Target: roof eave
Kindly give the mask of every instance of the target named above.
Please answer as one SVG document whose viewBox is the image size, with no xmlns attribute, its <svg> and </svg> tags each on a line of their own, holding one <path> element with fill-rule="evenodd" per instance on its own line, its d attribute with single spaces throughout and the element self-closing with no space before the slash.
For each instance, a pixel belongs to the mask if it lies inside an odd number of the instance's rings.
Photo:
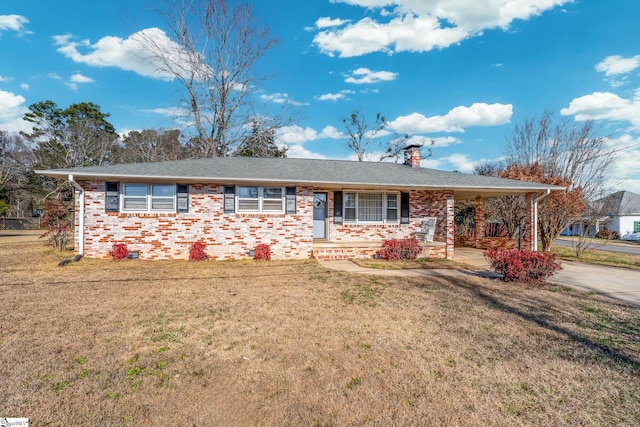
<svg viewBox="0 0 640 427">
<path fill-rule="evenodd" d="M 266 179 L 228 177 L 205 177 L 195 176 L 191 177 L 167 175 L 160 175 L 154 176 L 134 174 L 87 173 L 82 171 L 64 170 L 36 170 L 35 172 L 52 178 L 65 179 L 71 174 L 77 179 L 84 180 L 110 180 L 154 181 L 161 182 L 193 183 L 228 182 L 254 184 L 265 183 L 287 185 L 306 185 L 348 189 L 375 188 L 386 189 L 427 190 L 450 190 L 462 198 L 468 198 L 480 196 L 489 197 L 495 197 L 529 193 L 543 192 L 548 189 L 553 191 L 566 189 L 564 187 L 550 186 L 525 187 L 519 186 L 467 186 L 453 185 L 449 186 L 435 185 L 403 184 L 393 184 L 369 182 L 356 182 L 346 183 L 341 181 L 315 180 Z"/>
</svg>

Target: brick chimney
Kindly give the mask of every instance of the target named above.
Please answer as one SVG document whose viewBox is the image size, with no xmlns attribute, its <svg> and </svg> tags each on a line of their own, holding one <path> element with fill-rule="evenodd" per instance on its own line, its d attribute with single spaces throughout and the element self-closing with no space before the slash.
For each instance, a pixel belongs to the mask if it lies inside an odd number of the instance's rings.
<svg viewBox="0 0 640 427">
<path fill-rule="evenodd" d="M 421 157 L 421 145 L 411 145 L 404 148 L 404 164 L 411 167 L 420 167 Z"/>
</svg>

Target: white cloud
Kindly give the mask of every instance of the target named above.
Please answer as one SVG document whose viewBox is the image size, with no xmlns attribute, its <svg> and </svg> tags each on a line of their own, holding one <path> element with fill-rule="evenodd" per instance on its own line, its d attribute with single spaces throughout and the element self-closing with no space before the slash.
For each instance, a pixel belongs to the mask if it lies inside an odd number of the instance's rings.
<svg viewBox="0 0 640 427">
<path fill-rule="evenodd" d="M 637 55 L 630 58 L 624 58 L 618 55 L 612 55 L 614 56 L 609 56 L 595 66 L 595 69 L 600 72 L 604 72 L 606 76 L 615 76 L 628 73 L 640 67 L 640 55 Z"/>
<path fill-rule="evenodd" d="M 313 129 L 308 127 L 304 128 L 298 125 L 293 125 L 289 126 L 285 126 L 278 129 L 277 134 L 277 141 L 287 144 L 299 144 L 317 139 L 317 131 Z"/>
<path fill-rule="evenodd" d="M 75 91 L 78 89 L 78 85 L 80 84 L 84 84 L 96 82 L 94 80 L 90 78 L 79 73 L 76 73 L 71 76 L 68 82 L 64 83 L 73 90 Z"/>
<path fill-rule="evenodd" d="M 335 101 L 343 99 L 348 99 L 348 95 L 351 95 L 355 93 L 354 91 L 350 90 L 343 90 L 338 93 L 328 93 L 321 95 L 316 98 L 317 99 L 321 101 Z"/>
<path fill-rule="evenodd" d="M 20 86 L 20 88 L 26 91 L 28 91 L 30 89 L 30 85 L 26 83 L 21 83 Z"/>
<path fill-rule="evenodd" d="M 308 103 L 304 103 L 296 101 L 289 97 L 288 93 L 275 93 L 271 94 L 261 94 L 260 99 L 270 102 L 281 104 L 289 104 L 295 106 L 299 106 L 308 105 Z"/>
<path fill-rule="evenodd" d="M 12 14 L 10 15 L 0 15 L 0 31 L 15 31 L 21 35 L 24 34 L 32 34 L 32 32 L 25 29 L 24 25 L 30 22 L 26 17 L 20 15 Z"/>
<path fill-rule="evenodd" d="M 276 133 L 276 138 L 280 143 L 289 144 L 301 144 L 319 139 L 331 138 L 332 139 L 340 139 L 345 135 L 332 126 L 326 126 L 319 134 L 315 129 L 308 127 L 302 127 L 298 125 L 291 125 L 289 126 L 284 126 L 278 129 Z"/>
<path fill-rule="evenodd" d="M 49 72 L 48 77 L 49 77 L 56 80 L 64 80 L 63 78 L 56 73 L 54 72 L 50 73 Z"/>
<path fill-rule="evenodd" d="M 24 104 L 26 100 L 23 96 L 6 91 L 0 90 L 0 129 L 12 132 L 27 131 L 30 129 L 30 125 L 21 119 L 28 110 Z"/>
<path fill-rule="evenodd" d="M 477 162 L 472 160 L 465 154 L 456 153 L 449 156 L 445 158 L 447 162 L 454 166 L 455 170 L 465 173 L 469 173 L 473 172 L 474 167 Z"/>
<path fill-rule="evenodd" d="M 77 74 L 73 74 L 70 78 L 70 82 L 75 83 L 83 84 L 87 83 L 91 83 L 95 81 L 89 77 L 83 75 L 79 73 L 75 73 Z"/>
<path fill-rule="evenodd" d="M 0 75 L 0 82 L 5 82 L 10 80 L 10 78 L 6 77 L 4 77 Z"/>
<path fill-rule="evenodd" d="M 169 118 L 176 117 L 181 117 L 188 116 L 189 112 L 185 109 L 177 107 L 172 107 L 168 108 L 145 109 L 141 111 L 145 112 L 149 112 L 161 115 Z"/>
<path fill-rule="evenodd" d="M 324 53 L 331 56 L 337 54 L 341 57 L 351 57 L 376 52 L 392 53 L 406 51 L 424 52 L 437 48 L 445 48 L 471 37 L 481 35 L 484 30 L 495 28 L 507 29 L 515 19 L 527 20 L 557 6 L 572 2 L 573 0 L 426 0 L 331 0 L 335 3 L 344 3 L 369 9 L 371 15 L 341 28 L 331 28 L 320 31 L 314 38 L 313 42 Z"/>
<path fill-rule="evenodd" d="M 406 142 L 407 145 L 417 145 L 430 147 L 433 142 L 433 148 L 438 147 L 440 148 L 450 146 L 448 145 L 458 144 L 462 142 L 460 139 L 451 136 L 443 137 L 431 137 L 419 135 L 412 135 Z"/>
<path fill-rule="evenodd" d="M 124 39 L 113 36 L 105 36 L 93 44 L 89 40 L 73 41 L 73 36 L 69 34 L 54 36 L 54 44 L 58 46 L 57 51 L 76 62 L 98 67 L 115 67 L 125 70 L 134 72 L 142 76 L 168 81 L 174 79 L 172 74 L 160 71 L 160 64 L 148 47 L 153 44 L 155 48 L 161 49 L 170 60 L 175 63 L 187 63 L 182 58 L 183 54 L 179 45 L 169 39 L 165 32 L 157 28 L 148 28 L 135 33 Z"/>
<path fill-rule="evenodd" d="M 416 134 L 443 132 L 464 132 L 464 128 L 474 126 L 496 126 L 505 124 L 509 122 L 513 112 L 512 104 L 498 104 L 474 103 L 470 107 L 462 106 L 456 107 L 451 110 L 444 116 L 438 116 L 426 117 L 419 113 L 413 113 L 407 116 L 401 116 L 390 122 L 389 123 L 389 128 L 401 133 Z"/>
<path fill-rule="evenodd" d="M 640 194 L 640 137 L 628 134 L 624 134 L 619 137 L 608 139 L 607 143 L 610 148 L 619 151 L 614 165 L 611 169 L 609 179 L 607 183 L 612 191 L 625 190 Z"/>
<path fill-rule="evenodd" d="M 323 154 L 313 152 L 306 149 L 301 145 L 298 144 L 288 145 L 286 155 L 290 158 L 298 158 L 321 159 L 326 159 L 326 156 L 322 155 Z"/>
<path fill-rule="evenodd" d="M 439 160 L 434 158 L 429 158 L 425 159 L 421 159 L 421 167 L 425 168 L 438 169 L 442 166 L 442 161 Z"/>
<path fill-rule="evenodd" d="M 367 68 L 359 68 L 353 71 L 350 76 L 346 77 L 345 80 L 346 83 L 357 84 L 368 84 L 377 83 L 383 81 L 391 81 L 395 80 L 398 75 L 398 73 L 387 71 L 373 71 Z"/>
<path fill-rule="evenodd" d="M 318 139 L 328 138 L 333 139 L 340 139 L 345 137 L 344 133 L 340 131 L 336 128 L 333 126 L 329 125 L 324 128 L 323 129 L 318 136 Z"/>
<path fill-rule="evenodd" d="M 350 22 L 350 20 L 340 19 L 339 18 L 333 19 L 329 17 L 320 17 L 315 23 L 315 27 L 319 29 L 341 26 L 345 24 Z"/>
<path fill-rule="evenodd" d="M 561 115 L 574 116 L 577 121 L 591 120 L 614 120 L 627 122 L 631 123 L 633 129 L 640 131 L 640 88 L 637 88 L 632 99 L 624 99 L 615 94 L 608 92 L 597 92 L 577 98 L 571 101 L 568 108 L 561 109 Z"/>
</svg>

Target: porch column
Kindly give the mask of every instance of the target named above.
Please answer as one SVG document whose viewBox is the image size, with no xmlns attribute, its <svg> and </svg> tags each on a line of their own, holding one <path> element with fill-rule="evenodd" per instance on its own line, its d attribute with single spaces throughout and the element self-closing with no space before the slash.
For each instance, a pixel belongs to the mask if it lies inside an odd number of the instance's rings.
<svg viewBox="0 0 640 427">
<path fill-rule="evenodd" d="M 536 240 L 535 231 L 535 222 L 534 205 L 533 200 L 536 194 L 530 193 L 525 194 L 525 205 L 526 209 L 523 240 L 523 244 L 522 249 L 531 251 L 535 250 L 536 245 L 535 244 Z"/>
<path fill-rule="evenodd" d="M 475 238 L 474 247 L 480 249 L 484 248 L 482 242 L 485 236 L 485 199 L 479 195 L 475 200 Z"/>
<path fill-rule="evenodd" d="M 445 192 L 446 198 L 445 228 L 446 234 L 446 259 L 453 259 L 454 257 L 455 224 L 454 217 L 454 207 L 455 201 L 453 192 Z"/>
</svg>

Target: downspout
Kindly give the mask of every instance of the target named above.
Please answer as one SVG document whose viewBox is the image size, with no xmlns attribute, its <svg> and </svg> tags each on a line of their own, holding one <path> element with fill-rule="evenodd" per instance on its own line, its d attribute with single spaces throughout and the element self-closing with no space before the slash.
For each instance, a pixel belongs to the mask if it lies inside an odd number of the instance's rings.
<svg viewBox="0 0 640 427">
<path fill-rule="evenodd" d="M 78 223 L 79 229 L 78 236 L 79 242 L 78 251 L 78 255 L 84 255 L 84 228 L 85 206 L 85 192 L 83 188 L 75 181 L 73 175 L 69 173 L 68 179 L 72 186 L 79 191 L 80 195 L 79 208 L 79 214 Z"/>
<path fill-rule="evenodd" d="M 540 195 L 537 197 L 533 198 L 534 210 L 534 225 L 533 223 L 534 231 L 534 251 L 537 252 L 538 250 L 538 202 L 550 194 L 551 190 L 547 189 L 544 194 Z"/>
</svg>

